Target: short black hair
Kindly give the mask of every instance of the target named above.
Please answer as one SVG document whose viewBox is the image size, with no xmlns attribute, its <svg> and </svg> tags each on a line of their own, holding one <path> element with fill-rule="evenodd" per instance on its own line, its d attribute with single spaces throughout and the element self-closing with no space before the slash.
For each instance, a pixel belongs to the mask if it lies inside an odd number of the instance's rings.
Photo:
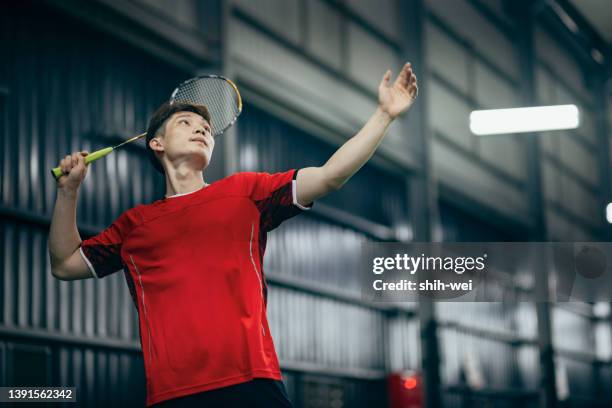
<svg viewBox="0 0 612 408">
<path fill-rule="evenodd" d="M 165 175 L 164 169 L 156 155 L 154 150 L 151 149 L 149 145 L 150 140 L 155 137 L 155 136 L 158 131 L 172 115 L 178 112 L 192 112 L 202 116 L 210 125 L 211 121 L 210 113 L 205 105 L 198 105 L 175 101 L 174 103 L 166 102 L 159 107 L 150 118 L 149 125 L 146 134 L 146 151 L 149 158 L 156 170 Z"/>
</svg>

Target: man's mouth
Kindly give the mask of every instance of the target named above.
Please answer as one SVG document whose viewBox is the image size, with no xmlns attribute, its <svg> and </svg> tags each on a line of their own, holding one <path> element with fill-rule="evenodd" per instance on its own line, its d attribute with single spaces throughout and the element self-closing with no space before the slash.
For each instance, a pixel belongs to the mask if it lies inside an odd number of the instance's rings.
<svg viewBox="0 0 612 408">
<path fill-rule="evenodd" d="M 190 139 L 190 141 L 194 141 L 200 143 L 201 143 L 207 147 L 209 146 L 208 143 L 204 137 L 198 137 Z"/>
</svg>

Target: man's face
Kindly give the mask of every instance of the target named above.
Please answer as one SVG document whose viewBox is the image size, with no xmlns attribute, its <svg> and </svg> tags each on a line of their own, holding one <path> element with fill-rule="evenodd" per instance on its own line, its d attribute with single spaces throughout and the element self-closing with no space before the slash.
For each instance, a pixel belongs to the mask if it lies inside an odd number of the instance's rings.
<svg viewBox="0 0 612 408">
<path fill-rule="evenodd" d="M 214 139 L 211 134 L 211 128 L 209 123 L 201 116 L 192 112 L 177 112 L 170 117 L 166 122 L 163 137 L 156 137 L 157 143 L 152 140 L 151 148 L 159 152 L 163 151 L 164 155 L 162 160 L 172 163 L 175 167 L 187 163 L 190 167 L 203 170 L 207 167 L 210 162 L 215 143 Z"/>
</svg>

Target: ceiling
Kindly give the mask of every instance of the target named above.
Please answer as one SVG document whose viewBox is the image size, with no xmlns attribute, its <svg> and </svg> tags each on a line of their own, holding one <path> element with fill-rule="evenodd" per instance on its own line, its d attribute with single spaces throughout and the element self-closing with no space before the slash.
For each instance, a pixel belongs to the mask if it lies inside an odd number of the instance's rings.
<svg viewBox="0 0 612 408">
<path fill-rule="evenodd" d="M 612 1 L 608 0 L 571 0 L 571 4 L 583 15 L 608 44 L 612 43 Z"/>
</svg>

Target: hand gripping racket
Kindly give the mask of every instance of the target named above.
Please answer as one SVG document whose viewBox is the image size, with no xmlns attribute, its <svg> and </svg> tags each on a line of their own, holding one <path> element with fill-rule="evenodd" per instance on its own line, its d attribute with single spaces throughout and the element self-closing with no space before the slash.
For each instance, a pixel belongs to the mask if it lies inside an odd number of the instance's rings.
<svg viewBox="0 0 612 408">
<path fill-rule="evenodd" d="M 230 80 L 222 76 L 214 75 L 204 75 L 189 79 L 180 84 L 171 94 L 170 103 L 181 102 L 198 105 L 203 105 L 207 107 L 211 116 L 211 134 L 215 137 L 220 135 L 235 123 L 242 110 L 242 98 L 235 84 Z M 88 164 L 109 154 L 118 148 L 146 136 L 146 132 L 129 139 L 115 146 L 104 148 L 88 154 L 85 158 L 85 163 Z M 59 166 L 50 170 L 53 176 L 57 181 L 63 174 Z"/>
</svg>

